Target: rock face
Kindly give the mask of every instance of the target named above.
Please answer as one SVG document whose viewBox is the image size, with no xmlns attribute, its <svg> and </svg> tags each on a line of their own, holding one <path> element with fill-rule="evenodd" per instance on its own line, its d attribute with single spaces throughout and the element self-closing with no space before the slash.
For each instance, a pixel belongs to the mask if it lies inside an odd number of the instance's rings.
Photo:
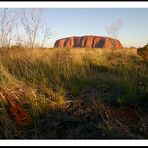
<svg viewBox="0 0 148 148">
<path fill-rule="evenodd" d="M 63 38 L 56 41 L 54 45 L 54 47 L 71 47 L 69 48 L 73 47 L 86 48 L 121 48 L 123 47 L 119 40 L 108 37 L 94 36 L 86 36 L 78 37 L 80 36 L 75 36 L 73 37 Z"/>
</svg>

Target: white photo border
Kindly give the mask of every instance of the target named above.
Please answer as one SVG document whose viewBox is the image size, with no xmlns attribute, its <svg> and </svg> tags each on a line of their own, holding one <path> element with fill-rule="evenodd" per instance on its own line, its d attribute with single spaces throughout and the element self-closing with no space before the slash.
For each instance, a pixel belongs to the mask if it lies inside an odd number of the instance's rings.
<svg viewBox="0 0 148 148">
<path fill-rule="evenodd" d="M 21 2 L 14 1 L 12 2 L 0 2 L 0 8 L 148 8 L 148 2 L 118 2 L 89 2 L 45 2 L 46 1 L 38 2 L 25 2 L 21 1 Z M 42 140 L 38 139 L 40 140 L 0 140 L 0 146 L 148 146 L 148 140 L 104 140 L 86 140 L 65 140 Z"/>
</svg>

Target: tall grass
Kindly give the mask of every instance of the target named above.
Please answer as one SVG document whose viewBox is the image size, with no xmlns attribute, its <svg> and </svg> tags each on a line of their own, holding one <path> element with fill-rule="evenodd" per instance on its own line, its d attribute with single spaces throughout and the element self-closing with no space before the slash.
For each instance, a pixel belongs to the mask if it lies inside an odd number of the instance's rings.
<svg viewBox="0 0 148 148">
<path fill-rule="evenodd" d="M 134 58 L 139 59 L 136 53 L 135 49 L 120 49 L 116 50 L 106 49 L 84 49 L 75 48 L 71 49 L 55 49 L 43 50 L 45 51 L 35 49 L 30 51 L 31 50 L 14 51 L 16 50 L 9 51 L 3 55 L 2 55 L 1 59 L 2 63 L 8 70 L 10 74 L 18 80 L 22 81 L 27 84 L 31 86 L 37 86 L 41 87 L 46 85 L 47 87 L 51 87 L 55 89 L 63 88 L 67 92 L 71 92 L 75 95 L 81 95 L 82 92 L 88 89 L 94 89 L 98 86 L 102 87 L 102 83 L 106 85 L 115 91 L 121 92 L 120 96 L 121 95 L 130 95 L 129 98 L 132 97 L 134 98 L 136 82 L 135 76 L 137 72 L 136 64 L 133 60 Z"/>
<path fill-rule="evenodd" d="M 17 49 L 9 50 L 6 52 L 0 50 L 0 88 L 6 91 L 9 90 L 8 93 L 12 93 L 21 98 L 22 102 L 27 99 L 29 103 L 29 111 L 35 119 L 39 114 L 47 112 L 49 110 L 54 110 L 65 109 L 69 106 L 68 103 L 71 97 L 78 98 L 87 94 L 94 94 L 98 97 L 110 102 L 113 100 L 120 104 L 132 103 L 137 101 L 137 100 L 141 99 L 137 91 L 138 87 L 137 81 L 140 81 L 138 73 L 140 67 L 144 76 L 144 80 L 148 81 L 147 80 L 147 69 L 145 64 L 141 64 L 142 59 L 137 54 L 135 49 L 100 49 L 92 48 L 94 49 L 80 48 L 53 48 L 44 50 L 38 49 L 32 49 L 34 50 L 26 49 L 19 50 Z M 1 112 L 8 113 L 6 109 L 2 102 L 1 103 L 0 107 Z M 11 123 L 11 119 L 10 121 L 5 115 L 7 123 Z M 4 136 L 9 138 L 9 134 Z M 3 123 L 3 127 L 7 124 Z M 2 113 L 0 118 L 3 118 Z"/>
</svg>

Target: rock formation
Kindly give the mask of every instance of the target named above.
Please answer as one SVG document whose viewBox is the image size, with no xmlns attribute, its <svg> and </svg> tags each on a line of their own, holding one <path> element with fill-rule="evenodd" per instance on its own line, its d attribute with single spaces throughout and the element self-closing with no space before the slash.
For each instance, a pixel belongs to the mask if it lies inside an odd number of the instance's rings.
<svg viewBox="0 0 148 148">
<path fill-rule="evenodd" d="M 121 48 L 123 47 L 119 40 L 108 37 L 94 36 L 86 36 L 78 37 L 80 36 L 75 36 L 73 37 L 63 38 L 56 41 L 54 45 L 54 47 L 68 47 L 73 48 L 71 47 L 87 48 Z"/>
</svg>

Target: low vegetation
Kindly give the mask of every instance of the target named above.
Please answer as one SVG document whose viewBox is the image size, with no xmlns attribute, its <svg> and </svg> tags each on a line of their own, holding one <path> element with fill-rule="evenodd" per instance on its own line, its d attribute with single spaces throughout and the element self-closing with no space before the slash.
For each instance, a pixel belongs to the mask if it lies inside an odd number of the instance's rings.
<svg viewBox="0 0 148 148">
<path fill-rule="evenodd" d="M 143 47 L 141 48 L 138 48 L 137 53 L 141 56 L 142 56 L 144 60 L 148 60 L 148 44 Z"/>
<path fill-rule="evenodd" d="M 148 131 L 148 112 L 147 108 L 148 102 L 148 65 L 147 61 L 144 61 L 141 56 L 137 55 L 137 50 L 134 48 L 128 49 L 100 49 L 94 48 L 90 49 L 86 48 L 60 48 L 38 49 L 16 48 L 14 47 L 8 50 L 0 49 L 0 134 L 0 138 L 3 139 L 118 139 L 122 138 L 141 139 L 148 138 L 147 129 Z M 6 96 L 11 96 L 18 101 L 28 114 L 32 117 L 32 123 L 25 127 L 19 127 L 9 113 L 9 105 L 2 93 L 8 94 Z"/>
</svg>

